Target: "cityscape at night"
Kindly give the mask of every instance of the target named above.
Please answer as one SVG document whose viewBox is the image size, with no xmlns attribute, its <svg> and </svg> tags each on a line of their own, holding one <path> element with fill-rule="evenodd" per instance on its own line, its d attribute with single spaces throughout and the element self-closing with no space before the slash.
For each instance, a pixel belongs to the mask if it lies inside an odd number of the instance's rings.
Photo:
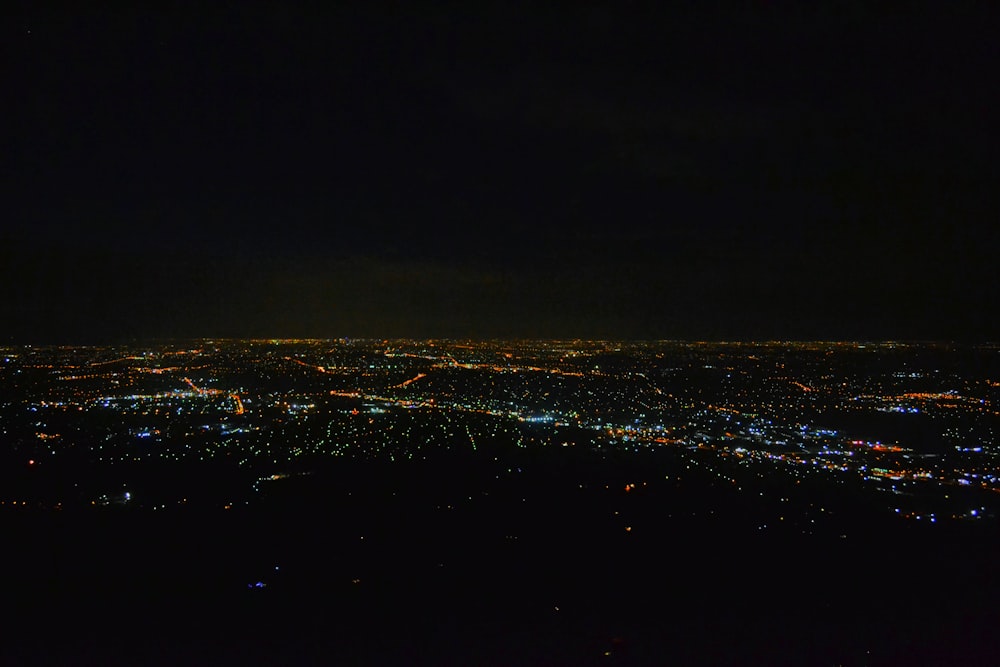
<svg viewBox="0 0 1000 667">
<path fill-rule="evenodd" d="M 15 2 L 3 12 L 5 104 L 0 179 L 0 665 L 197 665 L 520 666 L 657 665 L 872 667 L 1000 664 L 1000 213 L 996 3 L 746 3 L 660 2 L 280 3 L 234 2 L 142 4 Z"/>
<path fill-rule="evenodd" d="M 169 661 L 179 651 L 216 650 L 219 660 L 236 659 L 242 635 L 270 661 L 289 651 L 305 662 L 323 655 L 351 662 L 528 662 L 642 664 L 666 658 L 686 663 L 837 660 L 841 664 L 882 664 L 942 657 L 942 646 L 973 657 L 988 643 L 995 576 L 973 566 L 996 553 L 999 492 L 1000 347 L 987 345 L 886 342 L 485 341 L 380 339 L 198 340 L 124 346 L 7 346 L 0 355 L 0 381 L 4 471 L 0 515 L 21 548 L 15 558 L 25 580 L 26 630 L 53 615 L 94 633 L 85 616 L 137 615 L 114 645 L 136 659 Z M 182 639 L 154 650 L 131 645 L 153 623 Z M 726 639 L 712 639 L 715 623 L 727 623 Z"/>
<path fill-rule="evenodd" d="M 119 502 L 156 511 L 188 502 L 185 482 L 141 494 L 127 478 L 149 466 L 222 465 L 254 482 L 201 500 L 206 506 L 241 507 L 259 499 L 268 482 L 303 474 L 341 459 L 378 462 L 427 461 L 449 454 L 485 456 L 569 447 L 607 455 L 666 450 L 741 490 L 755 478 L 786 476 L 798 483 L 837 484 L 867 498 L 872 510 L 926 522 L 993 519 L 1000 487 L 998 439 L 1000 386 L 997 346 L 900 343 L 732 343 L 686 342 L 339 340 L 206 340 L 142 347 L 12 347 L 3 349 L 3 432 L 11 462 L 31 469 L 30 487 L 0 500 L 14 508 L 58 508 Z M 72 484 L 45 487 L 49 467 L 63 473 L 93 469 Z M 113 474 L 123 477 L 122 489 L 92 487 L 92 481 Z"/>
</svg>

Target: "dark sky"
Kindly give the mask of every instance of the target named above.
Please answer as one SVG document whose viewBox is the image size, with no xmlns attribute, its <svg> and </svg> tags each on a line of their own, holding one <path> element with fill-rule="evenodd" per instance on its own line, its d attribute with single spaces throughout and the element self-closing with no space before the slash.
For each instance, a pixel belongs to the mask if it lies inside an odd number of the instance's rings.
<svg viewBox="0 0 1000 667">
<path fill-rule="evenodd" d="M 726 11 L 672 2 L 670 11 L 638 3 L 457 3 L 432 10 L 402 2 L 306 12 L 257 3 L 166 5 L 160 11 L 39 8 L 26 1 L 4 17 L 5 90 L 0 221 L 0 337 L 15 342 L 111 342 L 133 338 L 203 336 L 339 336 L 998 339 L 998 234 L 997 23 L 987 4 L 946 3 L 930 12 L 907 3 L 832 3 L 823 11 L 752 2 Z"/>
</svg>

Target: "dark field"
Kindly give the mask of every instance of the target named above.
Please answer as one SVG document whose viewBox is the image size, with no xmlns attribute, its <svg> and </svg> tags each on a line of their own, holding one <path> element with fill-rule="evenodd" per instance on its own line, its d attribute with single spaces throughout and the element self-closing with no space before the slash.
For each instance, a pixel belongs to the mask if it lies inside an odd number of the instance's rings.
<svg viewBox="0 0 1000 667">
<path fill-rule="evenodd" d="M 748 486 L 719 480 L 717 468 L 702 467 L 670 449 L 618 458 L 610 454 L 548 451 L 501 463 L 455 458 L 408 464 L 346 463 L 272 482 L 260 501 L 227 510 L 184 507 L 158 512 L 115 506 L 91 510 L 4 512 L 4 664 L 426 664 L 430 665 L 743 664 L 875 665 L 996 663 L 999 582 L 994 565 L 1000 549 L 993 522 L 934 525 L 873 518 L 862 502 L 839 489 L 775 476 Z"/>
</svg>

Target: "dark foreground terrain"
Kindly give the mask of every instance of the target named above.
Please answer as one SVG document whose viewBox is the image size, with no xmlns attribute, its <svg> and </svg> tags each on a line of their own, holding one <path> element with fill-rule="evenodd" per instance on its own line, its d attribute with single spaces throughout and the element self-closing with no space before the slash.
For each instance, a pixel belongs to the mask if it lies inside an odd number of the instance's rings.
<svg viewBox="0 0 1000 667">
<path fill-rule="evenodd" d="M 407 464 L 343 463 L 268 482 L 258 501 L 226 509 L 194 505 L 156 511 L 122 505 L 37 512 L 30 508 L 0 511 L 3 533 L 3 664 L 144 665 L 212 664 L 367 665 L 809 664 L 814 665 L 996 664 L 1000 657 L 997 560 L 1000 547 L 994 522 L 918 523 L 868 511 L 867 506 L 838 487 L 799 483 L 787 476 L 764 477 L 700 465 L 700 457 L 666 449 L 619 458 L 607 453 L 526 452 L 508 461 L 451 458 Z"/>
</svg>

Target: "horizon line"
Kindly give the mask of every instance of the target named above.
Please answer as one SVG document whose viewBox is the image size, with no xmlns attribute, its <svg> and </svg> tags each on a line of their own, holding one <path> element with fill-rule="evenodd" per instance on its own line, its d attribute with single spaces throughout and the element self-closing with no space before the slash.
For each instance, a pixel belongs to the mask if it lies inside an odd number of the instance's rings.
<svg viewBox="0 0 1000 667">
<path fill-rule="evenodd" d="M 154 336 L 133 338 L 123 341 L 85 342 L 11 342 L 0 343 L 0 347 L 106 347 L 149 344 L 161 344 L 174 342 L 227 343 L 235 342 L 284 344 L 295 343 L 345 343 L 354 341 L 375 342 L 450 342 L 473 343 L 605 343 L 650 344 L 659 343 L 741 345 L 797 344 L 867 345 L 999 345 L 1000 341 L 986 339 L 976 340 L 963 339 L 875 338 L 840 339 L 770 338 L 721 339 L 709 338 L 632 338 L 600 337 L 507 337 L 503 336 L 483 337 L 439 336 L 344 336 L 322 337 L 244 337 L 222 336 L 159 337 Z"/>
</svg>

